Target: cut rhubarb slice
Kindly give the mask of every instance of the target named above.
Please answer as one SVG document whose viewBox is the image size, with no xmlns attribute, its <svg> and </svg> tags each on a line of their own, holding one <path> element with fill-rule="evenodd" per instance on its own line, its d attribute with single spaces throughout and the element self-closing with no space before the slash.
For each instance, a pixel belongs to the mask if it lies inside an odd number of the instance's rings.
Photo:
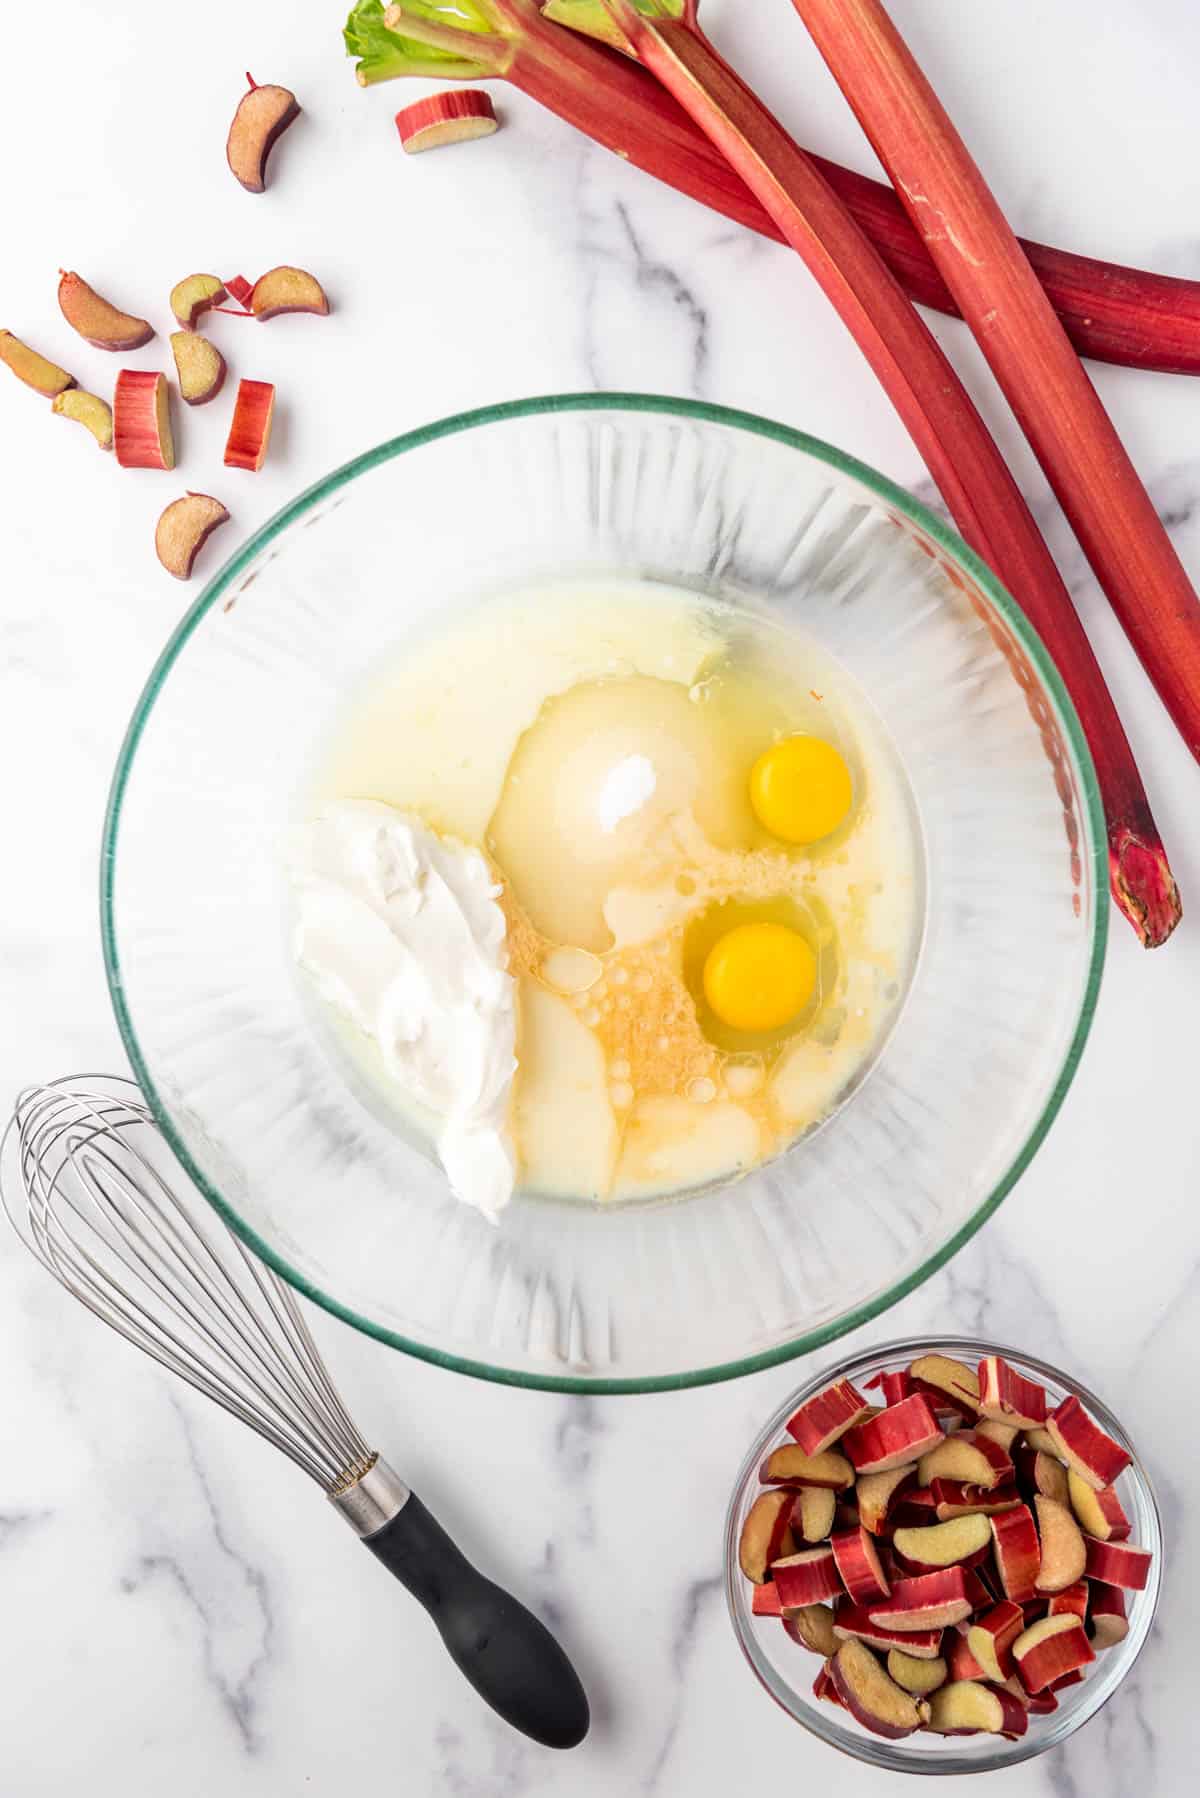
<svg viewBox="0 0 1200 1798">
<path fill-rule="evenodd" d="M 777 1589 L 773 1581 L 769 1580 L 761 1584 L 754 1585 L 751 1597 L 751 1615 L 783 1619 L 784 1613 Z"/>
<path fill-rule="evenodd" d="M 1124 1593 L 1119 1589 L 1092 1580 L 1089 1595 L 1089 1634 L 1093 1647 L 1098 1651 L 1115 1645 L 1126 1638 L 1128 1631 Z"/>
<path fill-rule="evenodd" d="M 941 1440 L 943 1434 L 927 1400 L 919 1394 L 914 1394 L 849 1430 L 841 1440 L 846 1454 L 859 1474 L 887 1471 L 917 1460 Z"/>
<path fill-rule="evenodd" d="M 0 362 L 7 366 L 19 379 L 39 393 L 52 399 L 75 386 L 75 378 L 66 371 L 51 362 L 17 338 L 9 330 L 0 330 Z"/>
<path fill-rule="evenodd" d="M 229 519 L 229 513 L 221 502 L 209 495 L 191 492 L 168 505 L 158 520 L 155 536 L 155 546 L 159 561 L 170 574 L 183 581 L 190 578 L 196 557 L 211 534 Z"/>
<path fill-rule="evenodd" d="M 118 374 L 115 386 L 113 409 L 114 444 L 117 461 L 122 467 L 170 470 L 176 464 L 170 417 L 168 385 L 164 376 L 152 371 L 122 369 Z"/>
<path fill-rule="evenodd" d="M 1073 1613 L 1044 1618 L 1019 1635 L 1013 1645 L 1013 1655 L 1021 1682 L 1030 1694 L 1036 1694 L 1060 1679 L 1064 1675 L 1083 1667 L 1095 1658 L 1080 1620 Z"/>
<path fill-rule="evenodd" d="M 746 1578 L 757 1584 L 767 1582 L 770 1563 L 779 1555 L 784 1532 L 788 1529 L 792 1505 L 792 1494 L 785 1490 L 760 1493 L 751 1506 L 743 1523 L 739 1543 L 739 1563 Z"/>
<path fill-rule="evenodd" d="M 927 1727 L 933 1732 L 949 1736 L 980 1733 L 1001 1734 L 1013 1738 L 1021 1737 L 1027 1729 L 1027 1713 L 1024 1706 L 1010 1693 L 1001 1688 L 990 1687 L 971 1680 L 958 1680 L 939 1688 L 930 1699 L 930 1717 Z"/>
<path fill-rule="evenodd" d="M 330 310 L 327 296 L 317 279 L 305 270 L 282 264 L 270 270 L 258 279 L 248 297 L 247 304 L 253 316 L 262 322 L 285 313 L 303 313 L 327 316 Z"/>
<path fill-rule="evenodd" d="M 931 1484 L 930 1493 L 933 1498 L 936 1517 L 943 1522 L 960 1516 L 973 1515 L 987 1516 L 1016 1507 L 1021 1501 L 1016 1485 L 1003 1485 L 991 1489 L 935 1477 Z"/>
<path fill-rule="evenodd" d="M 153 327 L 144 319 L 122 312 L 101 296 L 74 271 L 62 271 L 58 293 L 60 308 L 67 321 L 84 339 L 95 347 L 111 351 L 129 351 L 141 347 L 154 336 Z"/>
<path fill-rule="evenodd" d="M 989 1356 L 979 1362 L 978 1377 L 981 1410 L 986 1418 L 1011 1423 L 1023 1429 L 1042 1425 L 1046 1422 L 1048 1407 L 1044 1388 L 1016 1371 L 1001 1356 Z"/>
<path fill-rule="evenodd" d="M 807 1456 L 815 1456 L 830 1448 L 848 1429 L 862 1421 L 869 1408 L 866 1402 L 849 1381 L 842 1379 L 805 1401 L 789 1418 L 785 1426 Z"/>
<path fill-rule="evenodd" d="M 1108 1585 L 1131 1590 L 1143 1590 L 1147 1583 L 1152 1560 L 1152 1552 L 1129 1542 L 1103 1541 L 1089 1537 L 1084 1538 L 1086 1550 L 1086 1571 L 1088 1578 Z"/>
<path fill-rule="evenodd" d="M 1081 1578 L 1073 1584 L 1051 1595 L 1048 1606 L 1048 1615 L 1073 1614 L 1083 1621 L 1087 1618 L 1089 1606 L 1089 1582 Z"/>
<path fill-rule="evenodd" d="M 946 1661 L 940 1656 L 930 1659 L 921 1659 L 901 1649 L 892 1648 L 887 1655 L 887 1670 L 890 1677 L 899 1685 L 919 1700 L 945 1683 L 949 1675 Z"/>
<path fill-rule="evenodd" d="M 913 1361 L 908 1371 L 911 1379 L 919 1389 L 930 1388 L 972 1419 L 978 1414 L 980 1396 L 977 1376 L 969 1366 L 959 1360 L 938 1354 L 928 1354 Z"/>
<path fill-rule="evenodd" d="M 903 1465 L 882 1473 L 864 1475 L 857 1481 L 856 1494 L 861 1524 L 874 1535 L 881 1534 L 890 1511 L 904 1493 L 915 1486 L 915 1468 L 910 1465 Z"/>
<path fill-rule="evenodd" d="M 968 1639 L 962 1632 L 967 1627 L 965 1622 L 949 1633 L 950 1643 L 946 1658 L 950 1681 L 976 1680 L 984 1677 L 984 1669 L 972 1651 Z"/>
<path fill-rule="evenodd" d="M 827 1544 L 775 1560 L 771 1565 L 770 1573 L 775 1582 L 785 1610 L 816 1604 L 842 1595 L 842 1585 L 837 1569 L 832 1548 Z"/>
<path fill-rule="evenodd" d="M 867 1609 L 872 1621 L 903 1632 L 922 1631 L 947 1627 L 968 1617 L 975 1607 L 967 1572 L 960 1565 L 951 1568 L 899 1580 L 893 1585 L 891 1598 L 881 1605 L 869 1605 Z"/>
<path fill-rule="evenodd" d="M 239 382 L 234 414 L 225 448 L 224 461 L 226 466 L 256 472 L 261 469 L 269 447 L 275 402 L 275 389 L 272 383 L 244 379 Z"/>
<path fill-rule="evenodd" d="M 834 1611 L 834 1634 L 841 1639 L 858 1639 L 883 1652 L 897 1646 L 916 1658 L 933 1659 L 940 1654 L 942 1642 L 941 1627 L 918 1630 L 901 1629 L 890 1622 L 875 1622 L 865 1607 L 843 1604 Z"/>
<path fill-rule="evenodd" d="M 80 423 L 91 433 L 100 449 L 107 451 L 111 449 L 113 440 L 113 418 L 110 406 L 101 398 L 78 388 L 71 387 L 56 395 L 52 403 L 52 412 Z"/>
<path fill-rule="evenodd" d="M 1018 1602 L 1035 1597 L 1041 1563 L 1041 1546 L 1033 1516 L 1028 1507 L 1022 1504 L 990 1518 L 997 1568 L 1006 1596 Z"/>
<path fill-rule="evenodd" d="M 1014 1469 L 1008 1454 L 993 1439 L 979 1436 L 975 1430 L 963 1429 L 948 1437 L 921 1457 L 918 1467 L 918 1481 L 928 1487 L 937 1478 L 954 1480 L 987 1489 L 1012 1480 Z"/>
<path fill-rule="evenodd" d="M 394 116 L 404 151 L 413 154 L 494 134 L 500 126 L 490 96 L 480 89 L 463 89 L 443 92 L 405 107 Z"/>
<path fill-rule="evenodd" d="M 1131 1533 L 1130 1522 L 1114 1489 L 1109 1486 L 1096 1491 L 1073 1469 L 1067 1471 L 1068 1498 L 1077 1520 L 1085 1533 L 1102 1541 L 1126 1541 Z"/>
<path fill-rule="evenodd" d="M 1050 1415 L 1045 1426 L 1057 1453 L 1091 1487 L 1097 1491 L 1112 1485 L 1130 1463 L 1132 1457 L 1096 1423 L 1075 1395 L 1070 1395 Z"/>
<path fill-rule="evenodd" d="M 785 1628 L 795 1641 L 808 1650 L 830 1659 L 837 1651 L 841 1640 L 833 1633 L 834 1611 L 826 1604 L 814 1604 L 787 1611 L 784 1617 Z"/>
<path fill-rule="evenodd" d="M 1018 1432 L 1017 1425 L 1002 1422 L 992 1419 L 983 1418 L 975 1425 L 975 1434 L 986 1438 L 995 1442 L 1011 1456 L 1011 1451 Z"/>
<path fill-rule="evenodd" d="M 1000 1685 L 1013 1674 L 1014 1664 L 1011 1649 L 1027 1626 L 1022 1606 L 1010 1600 L 1005 1600 L 968 1625 L 967 1642 L 985 1677 Z"/>
<path fill-rule="evenodd" d="M 890 1678 L 871 1651 L 858 1640 L 852 1639 L 842 1643 L 832 1661 L 832 1678 L 843 1704 L 862 1726 L 878 1735 L 891 1739 L 900 1739 L 920 1728 L 928 1716 L 928 1709 Z"/>
<path fill-rule="evenodd" d="M 856 1530 L 833 1535 L 831 1545 L 838 1573 L 849 1597 L 857 1604 L 866 1604 L 889 1597 L 890 1586 L 881 1564 L 873 1537 L 861 1526 Z"/>
<path fill-rule="evenodd" d="M 1083 1577 L 1086 1563 L 1086 1554 L 1084 1538 L 1070 1510 L 1064 1504 L 1038 1493 L 1034 1502 L 1039 1531 L 1041 1557 L 1037 1588 L 1040 1593 L 1054 1594 L 1074 1584 Z"/>
<path fill-rule="evenodd" d="M 1023 1446 L 1015 1450 L 1013 1458 L 1018 1481 L 1023 1490 L 1031 1497 L 1039 1493 L 1064 1505 L 1069 1502 L 1068 1483 L 1068 1470 L 1058 1457 Z"/>
<path fill-rule="evenodd" d="M 813 1684 L 813 1695 L 819 1700 L 832 1703 L 841 1709 L 845 1707 L 832 1678 L 832 1661 L 828 1661 L 820 1670 Z"/>
<path fill-rule="evenodd" d="M 249 90 L 240 100 L 228 133 L 226 152 L 228 165 L 240 184 L 249 192 L 260 193 L 265 190 L 267 162 L 275 142 L 299 115 L 300 107 L 293 92 L 279 85 L 255 83 L 248 75 Z"/>
<path fill-rule="evenodd" d="M 924 1527 L 897 1529 L 892 1538 L 892 1549 L 899 1566 L 907 1573 L 926 1573 L 958 1564 L 971 1565 L 983 1559 L 990 1551 L 992 1540 L 990 1522 L 986 1516 L 970 1514 Z"/>
<path fill-rule="evenodd" d="M 798 1446 L 784 1445 L 771 1452 L 759 1468 L 760 1483 L 823 1486 L 842 1491 L 854 1484 L 854 1470 L 849 1461 L 840 1453 L 827 1451 L 818 1456 L 808 1456 Z"/>
<path fill-rule="evenodd" d="M 833 1526 L 837 1500 L 834 1491 L 826 1487 L 802 1487 L 794 1498 L 790 1518 L 790 1526 L 797 1540 L 812 1544 L 823 1542 L 830 1534 Z"/>
</svg>

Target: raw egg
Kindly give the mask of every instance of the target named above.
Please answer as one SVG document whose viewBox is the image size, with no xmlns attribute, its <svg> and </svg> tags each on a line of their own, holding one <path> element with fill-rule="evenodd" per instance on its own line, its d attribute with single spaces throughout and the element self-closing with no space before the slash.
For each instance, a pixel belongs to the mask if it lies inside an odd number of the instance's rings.
<svg viewBox="0 0 1200 1798">
<path fill-rule="evenodd" d="M 793 844 L 812 844 L 832 834 L 844 822 L 853 801 L 853 784 L 847 763 L 834 744 L 813 735 L 792 735 L 776 743 L 758 757 L 750 774 L 750 800 L 759 822 L 775 837 Z"/>
<path fill-rule="evenodd" d="M 767 922 L 741 924 L 717 940 L 704 962 L 703 980 L 705 995 L 716 1017 L 736 1030 L 758 1033 L 776 1030 L 791 1022 L 809 1002 L 816 984 L 817 968 L 815 953 L 801 934 L 783 925 Z"/>
</svg>

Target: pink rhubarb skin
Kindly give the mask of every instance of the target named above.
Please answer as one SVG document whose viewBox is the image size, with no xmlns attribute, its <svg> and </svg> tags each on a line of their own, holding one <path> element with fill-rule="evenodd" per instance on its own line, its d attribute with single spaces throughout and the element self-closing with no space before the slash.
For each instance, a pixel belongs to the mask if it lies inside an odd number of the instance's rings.
<svg viewBox="0 0 1200 1798">
<path fill-rule="evenodd" d="M 695 0 L 685 0 L 681 18 L 642 15 L 626 0 L 604 0 L 610 15 L 626 35 L 629 50 L 674 96 L 743 178 L 810 269 L 855 337 L 911 434 L 966 540 L 998 574 L 1029 616 L 1068 685 L 1099 770 L 1108 826 L 1110 882 L 1115 900 L 1146 946 L 1158 946 L 1170 935 L 1180 916 L 1178 894 L 1123 727 L 1072 601 L 1011 473 L 951 365 L 891 274 L 812 163 L 702 36 L 696 21 Z"/>
<path fill-rule="evenodd" d="M 408 70 L 441 79 L 503 78 L 626 160 L 727 217 L 776 241 L 786 241 L 775 221 L 685 113 L 648 73 L 617 54 L 544 21 L 534 0 L 490 0 L 497 30 L 486 36 L 408 16 L 402 5 L 389 9 L 389 25 L 407 39 L 461 56 L 470 66 L 433 65 Z M 1078 352 L 1092 359 L 1165 372 L 1200 374 L 1200 283 L 1109 263 L 1022 239 L 1024 249 Z M 814 155 L 812 160 L 912 298 L 944 313 L 958 315 L 955 300 L 895 194 L 887 185 Z"/>
<path fill-rule="evenodd" d="M 1127 635 L 1190 750 L 1200 760 L 1200 602 L 1135 469 L 1006 219 L 946 113 L 879 0 L 793 0 L 804 22 L 858 118 L 956 300 L 1007 398 Z"/>
</svg>

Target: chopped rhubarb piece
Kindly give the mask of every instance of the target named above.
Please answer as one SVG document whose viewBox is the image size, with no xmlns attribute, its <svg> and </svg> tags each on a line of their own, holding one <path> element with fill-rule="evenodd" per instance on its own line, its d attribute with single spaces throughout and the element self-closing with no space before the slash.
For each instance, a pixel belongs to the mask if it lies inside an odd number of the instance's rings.
<svg viewBox="0 0 1200 1798">
<path fill-rule="evenodd" d="M 186 330 L 193 330 L 203 313 L 222 304 L 227 296 L 227 289 L 221 279 L 209 274 L 198 273 L 186 277 L 171 290 L 170 305 L 176 320 Z"/>
<path fill-rule="evenodd" d="M 841 1440 L 842 1446 L 859 1474 L 886 1471 L 917 1460 L 942 1439 L 942 1432 L 927 1400 L 918 1393 L 893 1406 L 889 1406 L 872 1419 L 849 1430 Z"/>
<path fill-rule="evenodd" d="M 936 1500 L 932 1488 L 914 1485 L 897 1496 L 897 1500 L 890 1510 L 888 1521 L 892 1527 L 920 1527 L 936 1522 Z"/>
<path fill-rule="evenodd" d="M 1112 1485 L 1130 1463 L 1132 1457 L 1094 1421 L 1076 1396 L 1071 1395 L 1052 1411 L 1045 1426 L 1055 1446 L 1055 1452 L 1091 1487 L 1097 1491 Z"/>
<path fill-rule="evenodd" d="M 1068 1498 L 1077 1520 L 1085 1533 L 1102 1541 L 1126 1541 L 1131 1533 L 1130 1522 L 1114 1489 L 1109 1486 L 1096 1491 L 1071 1468 L 1067 1474 Z"/>
<path fill-rule="evenodd" d="M 1002 1688 L 987 1686 L 970 1679 L 958 1679 L 938 1689 L 930 1698 L 930 1717 L 927 1726 L 933 1732 L 948 1736 L 965 1735 L 978 1733 L 1001 1734 L 1014 1739 L 1024 1734 L 1027 1728 L 1026 1708 L 1011 1694 Z"/>
<path fill-rule="evenodd" d="M 1074 1614 L 1068 1613 L 1042 1619 L 1018 1636 L 1013 1646 L 1013 1655 L 1021 1682 L 1029 1693 L 1036 1694 L 1060 1679 L 1064 1675 L 1084 1666 L 1095 1659 L 1082 1624 Z"/>
<path fill-rule="evenodd" d="M 904 1632 L 943 1628 L 958 1622 L 969 1616 L 975 1607 L 972 1588 L 968 1586 L 968 1573 L 961 1565 L 899 1580 L 894 1584 L 890 1599 L 880 1605 L 867 1605 L 868 1613 L 873 1621 Z"/>
<path fill-rule="evenodd" d="M 114 444 L 117 461 L 122 467 L 170 470 L 176 465 L 169 407 L 169 390 L 165 377 L 152 371 L 122 369 L 118 374 L 115 386 L 113 410 Z"/>
<path fill-rule="evenodd" d="M 249 307 L 248 303 L 254 287 L 244 276 L 238 275 L 228 280 L 225 284 L 228 294 L 249 314 Z"/>
<path fill-rule="evenodd" d="M 805 1401 L 788 1420 L 785 1426 L 807 1456 L 817 1456 L 838 1441 L 850 1427 L 861 1422 L 868 1409 L 867 1403 L 848 1380 L 842 1379 Z"/>
<path fill-rule="evenodd" d="M 190 578 L 196 557 L 212 532 L 227 521 L 230 515 L 222 503 L 209 495 L 191 492 L 166 507 L 158 521 L 155 536 L 156 553 L 163 567 L 176 578 L 183 580 Z"/>
<path fill-rule="evenodd" d="M 976 1374 L 968 1365 L 956 1359 L 938 1354 L 928 1354 L 917 1359 L 909 1365 L 909 1376 L 918 1390 L 931 1389 L 973 1420 L 979 1410 L 979 1386 Z"/>
<path fill-rule="evenodd" d="M 856 1530 L 837 1534 L 832 1537 L 831 1544 L 838 1573 L 849 1597 L 855 1604 L 865 1604 L 888 1597 L 890 1590 L 889 1582 L 881 1566 L 876 1546 L 870 1534 L 861 1526 Z"/>
<path fill-rule="evenodd" d="M 790 1527 L 797 1540 L 812 1544 L 823 1542 L 830 1534 L 833 1525 L 836 1507 L 836 1497 L 831 1489 L 824 1487 L 803 1487 L 795 1495 L 790 1515 Z"/>
<path fill-rule="evenodd" d="M 861 1524 L 876 1536 L 882 1532 L 890 1510 L 902 1494 L 915 1485 L 915 1469 L 910 1466 L 902 1466 L 882 1473 L 864 1475 L 857 1482 L 856 1493 Z"/>
<path fill-rule="evenodd" d="M 1038 1592 L 1053 1594 L 1074 1584 L 1083 1577 L 1086 1563 L 1085 1540 L 1071 1512 L 1066 1505 L 1038 1493 L 1034 1501 L 1041 1545 L 1041 1561 L 1037 1584 Z"/>
<path fill-rule="evenodd" d="M 829 1450 L 816 1457 L 807 1456 L 798 1446 L 784 1445 L 774 1450 L 766 1457 L 759 1470 L 760 1483 L 825 1486 L 841 1491 L 854 1485 L 854 1469 L 843 1455 Z"/>
<path fill-rule="evenodd" d="M 986 1438 L 995 1442 L 1011 1456 L 1012 1447 L 1019 1432 L 1016 1425 L 982 1417 L 975 1427 L 975 1434 Z"/>
<path fill-rule="evenodd" d="M 832 1661 L 832 1678 L 843 1704 L 859 1723 L 874 1733 L 890 1739 L 900 1739 L 920 1728 L 929 1715 L 928 1708 L 892 1680 L 869 1649 L 855 1638 L 842 1643 Z"/>
<path fill-rule="evenodd" d="M 1000 1685 L 1014 1672 L 1012 1646 L 1028 1625 L 1021 1605 L 1009 1600 L 1004 1600 L 970 1623 L 967 1634 L 967 1641 L 986 1678 Z"/>
<path fill-rule="evenodd" d="M 414 103 L 396 112 L 395 122 L 404 150 L 412 154 L 492 135 L 498 130 L 499 124 L 491 98 L 484 90 L 470 88 L 443 92 Z"/>
<path fill-rule="evenodd" d="M 833 1622 L 834 1634 L 840 1639 L 859 1639 L 871 1646 L 885 1652 L 893 1647 L 899 1647 L 912 1656 L 923 1659 L 933 1659 L 939 1655 L 943 1638 L 941 1627 L 918 1630 L 903 1629 L 890 1622 L 875 1622 L 866 1607 L 842 1604 L 835 1609 Z"/>
<path fill-rule="evenodd" d="M 751 1506 L 743 1523 L 739 1543 L 739 1563 L 746 1578 L 758 1584 L 768 1581 L 770 1563 L 778 1557 L 784 1533 L 788 1529 L 793 1495 L 785 1489 L 760 1493 Z"/>
<path fill-rule="evenodd" d="M 827 1544 L 775 1560 L 771 1565 L 770 1574 L 775 1581 L 785 1610 L 816 1604 L 842 1595 L 842 1585 L 837 1569 L 832 1548 Z"/>
<path fill-rule="evenodd" d="M 985 1558 L 991 1547 L 992 1537 L 988 1517 L 980 1515 L 966 1515 L 952 1520 L 914 1528 L 898 1528 L 892 1538 L 892 1551 L 901 1570 L 911 1574 L 925 1573 L 958 1564 L 969 1566 Z"/>
<path fill-rule="evenodd" d="M 62 270 L 58 293 L 59 305 L 64 317 L 84 339 L 95 347 L 111 351 L 128 351 L 139 348 L 154 336 L 153 327 L 144 319 L 120 311 L 101 296 L 75 272 Z"/>
<path fill-rule="evenodd" d="M 1089 1596 L 1089 1636 L 1094 1648 L 1100 1651 L 1123 1641 L 1128 1632 L 1124 1593 L 1118 1588 L 1105 1585 L 1098 1581 L 1091 1581 Z"/>
<path fill-rule="evenodd" d="M 772 1580 L 753 1586 L 751 1598 L 751 1609 L 752 1615 L 765 1617 L 782 1618 L 784 1613 L 777 1589 Z"/>
<path fill-rule="evenodd" d="M 224 358 L 214 345 L 198 333 L 188 330 L 171 334 L 170 343 L 175 362 L 181 397 L 186 404 L 194 406 L 206 404 L 217 396 L 223 387 L 227 370 Z"/>
<path fill-rule="evenodd" d="M 841 1643 L 833 1631 L 834 1613 L 827 1604 L 814 1604 L 789 1610 L 784 1615 L 784 1625 L 787 1632 L 799 1645 L 826 1658 L 832 1657 Z"/>
<path fill-rule="evenodd" d="M 985 1677 L 984 1668 L 974 1654 L 967 1638 L 960 1632 L 964 1626 L 960 1625 L 957 1630 L 949 1632 L 949 1646 L 946 1658 L 950 1681 L 976 1680 Z"/>
<path fill-rule="evenodd" d="M 897 1684 L 917 1698 L 922 1698 L 945 1683 L 949 1675 L 947 1663 L 940 1655 L 931 1660 L 919 1658 L 898 1648 L 889 1650 L 886 1663 L 889 1675 Z"/>
<path fill-rule="evenodd" d="M 997 1568 L 1006 1597 L 1018 1601 L 1035 1598 L 1041 1563 L 1041 1546 L 1033 1516 L 1028 1507 L 1022 1504 L 990 1518 Z"/>
<path fill-rule="evenodd" d="M 17 338 L 9 330 L 0 330 L 0 362 L 7 366 L 19 379 L 45 397 L 54 398 L 75 386 L 75 378 L 66 371 L 51 362 Z"/>
<path fill-rule="evenodd" d="M 1132 1590 L 1143 1590 L 1146 1586 L 1153 1557 L 1150 1551 L 1128 1542 L 1102 1541 L 1086 1536 L 1086 1572 L 1089 1579 L 1099 1581 L 1106 1585 Z"/>
<path fill-rule="evenodd" d="M 972 1515 L 986 1516 L 1016 1507 L 1021 1501 L 1016 1485 L 1005 1485 L 989 1489 L 957 1481 L 938 1478 L 934 1479 L 929 1490 L 934 1501 L 935 1512 L 939 1521 L 947 1521 L 959 1516 Z"/>
<path fill-rule="evenodd" d="M 111 449 L 113 440 L 113 418 L 110 406 L 102 398 L 73 386 L 56 395 L 52 403 L 52 411 L 82 424 L 91 433 L 100 449 L 107 451 Z"/>
<path fill-rule="evenodd" d="M 987 1489 L 1009 1482 L 1013 1477 L 1013 1465 L 1007 1453 L 993 1439 L 979 1436 L 975 1429 L 963 1429 L 946 1438 L 921 1457 L 918 1467 L 918 1478 L 922 1485 L 929 1486 L 938 1478 L 955 1480 Z"/>
<path fill-rule="evenodd" d="M 267 161 L 271 150 L 279 137 L 294 121 L 301 110 L 292 91 L 274 84 L 257 84 L 248 74 L 249 90 L 240 100 L 228 133 L 226 152 L 228 165 L 239 182 L 248 191 L 259 194 L 265 190 Z"/>
<path fill-rule="evenodd" d="M 1037 1451 L 1046 1453 L 1054 1457 L 1060 1457 L 1060 1450 L 1046 1428 L 1042 1427 L 1037 1427 L 1023 1431 L 1023 1439 L 1024 1445 Z"/>
<path fill-rule="evenodd" d="M 330 310 L 328 300 L 319 282 L 307 271 L 286 264 L 272 269 L 258 279 L 251 291 L 246 303 L 255 318 L 263 322 L 285 313 L 304 313 L 327 316 Z"/>
<path fill-rule="evenodd" d="M 881 1389 L 885 1406 L 894 1406 L 912 1393 L 912 1379 L 907 1370 L 899 1370 L 881 1375 Z"/>
<path fill-rule="evenodd" d="M 275 400 L 275 389 L 272 383 L 243 379 L 239 383 L 234 414 L 225 448 L 224 461 L 226 466 L 256 472 L 261 469 L 269 447 Z"/>
<path fill-rule="evenodd" d="M 814 1697 L 820 1700 L 832 1703 L 840 1708 L 845 1708 L 832 1677 L 830 1660 L 821 1669 L 816 1677 L 812 1688 Z"/>
<path fill-rule="evenodd" d="M 1031 1497 L 1039 1493 L 1064 1505 L 1069 1502 L 1068 1485 L 1068 1470 L 1058 1458 L 1022 1445 L 1014 1451 L 1013 1460 L 1018 1481 L 1023 1491 Z"/>
<path fill-rule="evenodd" d="M 1042 1425 L 1046 1422 L 1048 1407 L 1044 1388 L 1018 1372 L 999 1356 L 989 1356 L 979 1362 L 978 1377 L 981 1410 L 986 1418 L 1011 1423 L 1023 1429 Z"/>
<path fill-rule="evenodd" d="M 1053 1594 L 1048 1603 L 1048 1616 L 1072 1613 L 1082 1621 L 1086 1620 L 1089 1607 L 1089 1585 L 1086 1579 L 1081 1578 L 1073 1584 Z"/>
</svg>

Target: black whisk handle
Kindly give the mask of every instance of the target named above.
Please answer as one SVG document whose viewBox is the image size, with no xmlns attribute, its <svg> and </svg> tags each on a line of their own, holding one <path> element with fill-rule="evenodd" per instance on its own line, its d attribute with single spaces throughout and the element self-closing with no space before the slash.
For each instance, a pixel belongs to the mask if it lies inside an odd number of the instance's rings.
<svg viewBox="0 0 1200 1798">
<path fill-rule="evenodd" d="M 363 1538 L 367 1546 L 428 1611 L 453 1659 L 482 1698 L 514 1727 L 545 1746 L 569 1749 L 583 1740 L 590 1723 L 588 1699 L 574 1667 L 552 1634 L 524 1605 L 473 1567 L 417 1496 L 410 1494 L 400 1510 L 381 1529 Z"/>
</svg>

